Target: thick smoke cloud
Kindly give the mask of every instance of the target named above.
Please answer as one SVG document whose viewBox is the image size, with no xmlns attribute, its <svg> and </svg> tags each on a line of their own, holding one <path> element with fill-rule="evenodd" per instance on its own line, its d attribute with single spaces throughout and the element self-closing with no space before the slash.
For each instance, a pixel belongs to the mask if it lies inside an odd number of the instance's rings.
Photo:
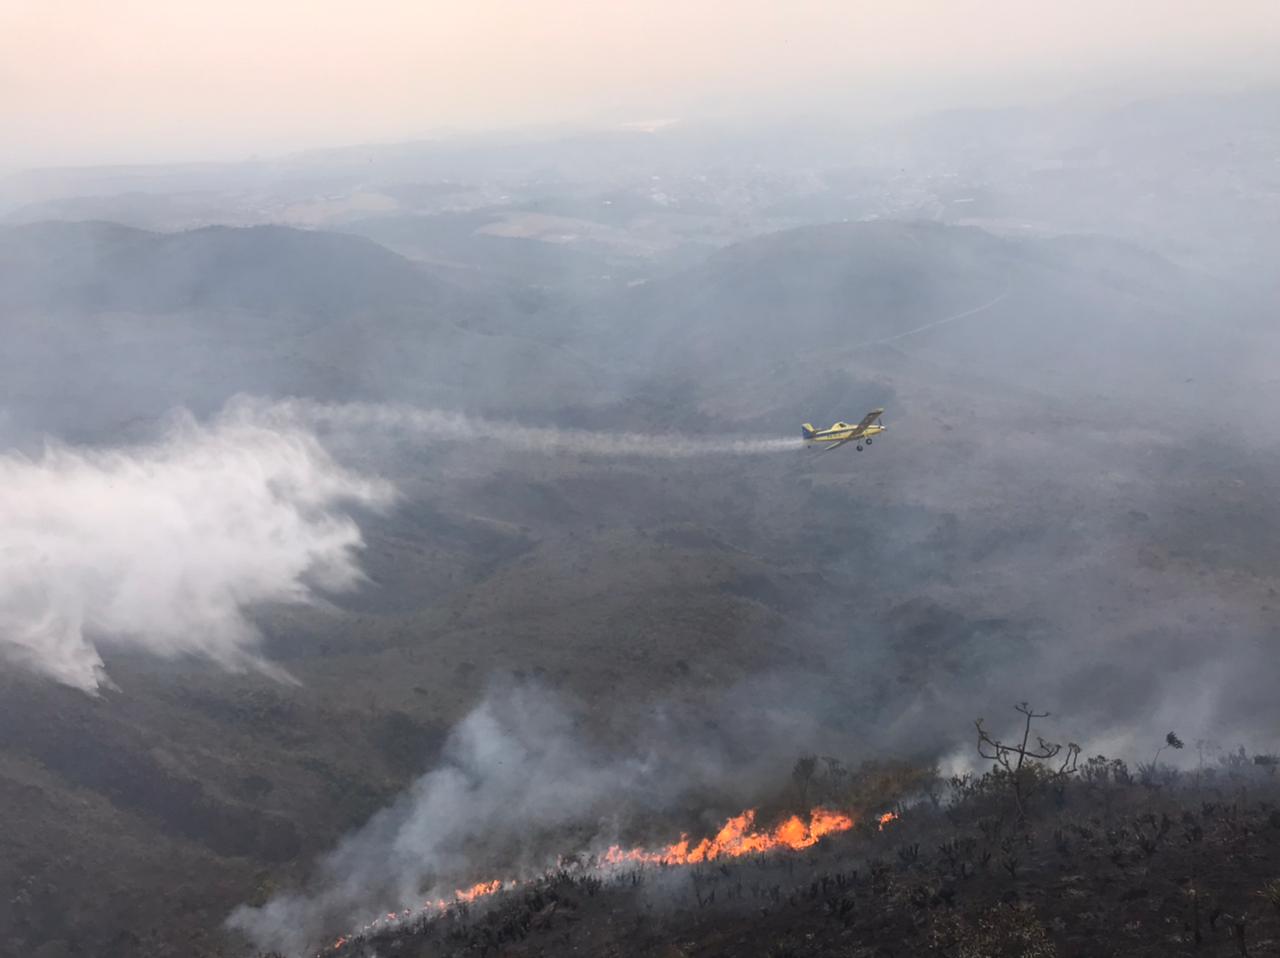
<svg viewBox="0 0 1280 958">
<path fill-rule="evenodd" d="M 352 502 L 374 505 L 388 501 L 390 487 L 341 467 L 315 438 L 316 429 L 347 438 L 372 430 L 424 440 L 484 441 L 522 450 L 681 459 L 710 454 L 761 454 L 798 448 L 799 439 L 701 439 L 532 427 L 404 406 L 257 401 L 241 397 L 209 426 L 184 415 L 153 445 L 103 451 L 49 444 L 36 459 L 10 452 L 0 458 L 0 536 L 0 656 L 87 692 L 108 684 L 99 646 L 141 649 L 162 656 L 197 655 L 230 669 L 254 668 L 284 676 L 254 653 L 260 636 L 245 612 L 256 603 L 309 601 L 315 588 L 340 591 L 358 582 L 359 528 L 340 508 Z"/>
<path fill-rule="evenodd" d="M 160 441 L 132 448 L 100 450 L 51 445 L 35 458 L 8 452 L 0 458 L 0 657 L 64 683 L 91 692 L 109 683 L 99 649 L 107 646 L 144 651 L 165 657 L 199 656 L 232 670 L 251 668 L 284 675 L 254 652 L 260 636 L 246 613 L 259 602 L 308 602 L 315 588 L 340 591 L 359 581 L 356 553 L 362 542 L 357 525 L 341 508 L 346 502 L 374 505 L 388 501 L 390 487 L 341 468 L 306 430 L 259 424 L 248 416 L 231 413 L 203 426 L 187 415 L 177 418 Z"/>
</svg>

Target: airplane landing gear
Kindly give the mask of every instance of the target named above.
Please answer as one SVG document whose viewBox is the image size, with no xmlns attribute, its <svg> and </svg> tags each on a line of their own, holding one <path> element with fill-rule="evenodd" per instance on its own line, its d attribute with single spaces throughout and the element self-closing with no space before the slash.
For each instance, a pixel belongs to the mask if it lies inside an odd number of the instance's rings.
<svg viewBox="0 0 1280 958">
<path fill-rule="evenodd" d="M 864 447 L 860 444 L 856 445 L 856 451 L 862 451 Z"/>
<path fill-rule="evenodd" d="M 867 438 L 864 443 L 869 447 L 872 443 L 872 438 Z"/>
</svg>

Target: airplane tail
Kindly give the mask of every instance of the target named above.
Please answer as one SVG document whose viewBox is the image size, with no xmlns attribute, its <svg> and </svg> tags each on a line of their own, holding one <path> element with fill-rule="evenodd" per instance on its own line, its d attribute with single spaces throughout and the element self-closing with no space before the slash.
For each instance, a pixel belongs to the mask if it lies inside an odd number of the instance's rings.
<svg viewBox="0 0 1280 958">
<path fill-rule="evenodd" d="M 816 431 L 812 424 L 808 423 L 804 423 L 802 426 L 802 437 L 805 439 L 810 439 L 815 435 Z"/>
</svg>

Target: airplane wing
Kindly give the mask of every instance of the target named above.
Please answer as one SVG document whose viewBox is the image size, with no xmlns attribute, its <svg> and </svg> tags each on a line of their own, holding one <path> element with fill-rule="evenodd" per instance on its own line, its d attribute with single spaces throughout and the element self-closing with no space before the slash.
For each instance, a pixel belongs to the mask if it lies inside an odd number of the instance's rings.
<svg viewBox="0 0 1280 958">
<path fill-rule="evenodd" d="M 884 408 L 876 408 L 867 413 L 855 428 L 854 434 L 851 438 L 861 435 L 869 426 L 884 414 Z"/>
<path fill-rule="evenodd" d="M 849 438 L 834 442 L 824 447 L 821 452 L 825 453 L 830 452 L 840 447 L 853 440 L 854 436 Z"/>
</svg>

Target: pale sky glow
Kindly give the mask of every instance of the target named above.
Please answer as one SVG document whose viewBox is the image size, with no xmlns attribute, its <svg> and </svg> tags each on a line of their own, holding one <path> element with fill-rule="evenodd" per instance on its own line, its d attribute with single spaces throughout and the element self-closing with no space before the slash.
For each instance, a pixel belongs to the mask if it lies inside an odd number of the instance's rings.
<svg viewBox="0 0 1280 958">
<path fill-rule="evenodd" d="M 871 98 L 876 90 L 936 88 L 940 104 L 957 85 L 995 90 L 1026 85 L 1065 90 L 1107 73 L 1220 73 L 1265 80 L 1280 39 L 1280 4 L 1273 0 L 1076 0 L 1054 3 L 1031 0 L 796 0 L 621 0 L 360 0 L 0 0 L 0 166 L 132 160 L 218 158 L 369 140 L 409 139 L 445 127 L 471 130 L 546 122 L 617 122 L 649 117 L 748 112 L 757 101 L 780 111 L 789 103 L 837 104 Z"/>
</svg>

